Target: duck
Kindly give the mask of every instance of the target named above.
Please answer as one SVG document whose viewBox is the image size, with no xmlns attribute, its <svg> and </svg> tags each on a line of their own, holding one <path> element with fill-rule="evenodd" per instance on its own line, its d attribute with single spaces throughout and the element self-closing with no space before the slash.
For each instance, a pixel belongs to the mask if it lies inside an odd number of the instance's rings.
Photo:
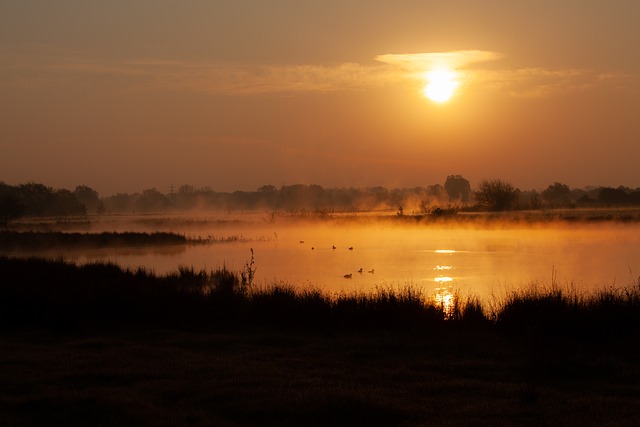
<svg viewBox="0 0 640 427">
<path fill-rule="evenodd" d="M 350 274 L 346 274 L 345 273 L 344 278 L 349 279 L 353 278 L 352 277 L 352 273 L 348 273 Z"/>
</svg>

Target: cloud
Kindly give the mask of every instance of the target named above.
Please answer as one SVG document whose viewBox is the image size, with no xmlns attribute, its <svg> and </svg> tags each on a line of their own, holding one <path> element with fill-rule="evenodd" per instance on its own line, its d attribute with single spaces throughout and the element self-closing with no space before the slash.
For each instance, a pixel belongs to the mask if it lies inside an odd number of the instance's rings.
<svg viewBox="0 0 640 427">
<path fill-rule="evenodd" d="M 625 79 L 614 73 L 580 69 L 549 69 L 542 67 L 497 70 L 481 68 L 481 64 L 498 60 L 504 56 L 500 53 L 480 50 L 465 50 L 445 52 L 386 54 L 375 56 L 377 63 L 363 64 L 351 62 L 329 65 L 308 64 L 304 65 L 258 65 L 224 64 L 208 61 L 167 60 L 162 58 L 98 59 L 74 51 L 63 51 L 46 46 L 37 46 L 17 52 L 0 49 L 0 87 L 12 86 L 31 89 L 64 83 L 93 85 L 96 90 L 103 85 L 106 90 L 137 91 L 141 92 L 163 90 L 243 96 L 261 94 L 299 94 L 371 89 L 410 84 L 422 84 L 424 71 L 444 64 L 458 71 L 465 86 L 522 97 L 549 96 L 561 92 L 584 90 L 597 85 L 624 84 Z"/>
<path fill-rule="evenodd" d="M 68 82 L 77 83 L 92 82 L 97 86 L 110 82 L 117 82 L 123 90 L 170 90 L 231 95 L 243 95 L 273 93 L 294 93 L 362 90 L 388 85 L 398 78 L 397 72 L 384 65 L 366 65 L 355 63 L 345 63 L 330 65 L 307 64 L 301 65 L 252 65 L 219 63 L 208 61 L 168 60 L 160 58 L 113 59 L 98 59 L 76 52 L 59 50 L 40 45 L 16 53 L 0 48 L 0 86 L 11 86 L 25 88 L 39 88 Z"/>
<path fill-rule="evenodd" d="M 183 63 L 156 67 L 149 72 L 160 86 L 193 91 L 202 91 L 211 93 L 238 94 L 287 93 L 322 92 L 345 90 L 359 90 L 382 86 L 388 83 L 390 77 L 383 67 L 370 67 L 355 63 L 345 63 L 333 66 L 307 65 L 288 65 L 250 66 L 201 63 Z"/>
<path fill-rule="evenodd" d="M 473 74 L 474 85 L 493 91 L 503 93 L 516 97 L 547 97 L 564 93 L 583 91 L 596 87 L 603 87 L 618 88 L 624 85 L 629 76 L 620 73 L 600 72 L 594 70 L 580 69 L 551 69 L 539 67 L 512 70 L 492 71 L 482 70 Z"/>
<path fill-rule="evenodd" d="M 457 69 L 464 68 L 475 63 L 494 61 L 502 58 L 502 54 L 496 52 L 477 50 L 464 50 L 460 51 L 423 53 L 387 54 L 379 55 L 374 58 L 378 61 L 397 66 L 406 70 L 414 72 L 423 72 L 427 70 L 441 66 L 445 66 L 452 69 Z"/>
</svg>

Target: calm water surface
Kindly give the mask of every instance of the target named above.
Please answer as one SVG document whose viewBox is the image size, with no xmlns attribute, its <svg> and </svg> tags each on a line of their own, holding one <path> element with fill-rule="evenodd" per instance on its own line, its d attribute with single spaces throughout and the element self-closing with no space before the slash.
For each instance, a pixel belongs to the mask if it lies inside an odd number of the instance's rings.
<svg viewBox="0 0 640 427">
<path fill-rule="evenodd" d="M 129 248 L 93 250 L 60 254 L 76 261 L 109 260 L 126 267 L 145 267 L 159 273 L 175 271 L 180 265 L 209 270 L 224 266 L 239 271 L 249 260 L 254 249 L 256 271 L 255 282 L 261 286 L 283 281 L 300 287 L 313 286 L 330 292 L 351 291 L 366 291 L 378 286 L 403 287 L 407 285 L 418 286 L 429 294 L 448 295 L 455 291 L 487 298 L 503 295 L 510 290 L 535 284 L 548 287 L 553 281 L 560 285 L 587 291 L 613 286 L 626 286 L 637 284 L 640 273 L 640 224 L 558 225 L 480 228 L 414 225 L 403 227 L 379 224 L 359 225 L 332 225 L 322 224 L 300 225 L 263 223 L 254 224 L 233 223 L 229 224 L 181 227 L 171 224 L 171 230 L 193 236 L 241 237 L 239 242 L 159 248 L 133 249 Z"/>
</svg>

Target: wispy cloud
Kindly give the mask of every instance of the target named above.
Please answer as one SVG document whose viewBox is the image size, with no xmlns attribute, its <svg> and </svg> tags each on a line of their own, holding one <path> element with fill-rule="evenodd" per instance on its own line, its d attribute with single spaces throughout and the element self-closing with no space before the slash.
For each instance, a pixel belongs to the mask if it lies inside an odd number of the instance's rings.
<svg viewBox="0 0 640 427">
<path fill-rule="evenodd" d="M 30 51 L 12 52 L 0 49 L 0 86 L 14 86 L 34 88 L 80 81 L 97 86 L 106 82 L 113 82 L 124 91 L 168 90 L 230 95 L 249 95 L 274 93 L 295 94 L 369 89 L 407 84 L 420 84 L 424 72 L 441 65 L 460 70 L 465 85 L 515 96 L 549 96 L 561 92 L 584 90 L 597 85 L 615 84 L 620 85 L 623 81 L 618 74 L 580 69 L 551 69 L 540 67 L 496 70 L 495 66 L 483 70 L 483 64 L 501 59 L 503 55 L 497 52 L 474 50 L 443 52 L 392 54 L 379 55 L 374 58 L 377 63 L 361 64 L 352 62 L 332 65 L 257 65 L 225 64 L 203 61 L 181 61 L 152 58 L 144 58 L 121 60 L 96 59 L 76 52 L 64 52 L 40 46 Z"/>
<path fill-rule="evenodd" d="M 453 69 L 458 69 L 467 67 L 475 63 L 479 63 L 493 61 L 502 58 L 502 54 L 496 52 L 476 50 L 463 50 L 461 51 L 420 53 L 390 54 L 378 55 L 375 59 L 381 62 L 397 66 L 406 70 L 414 72 L 423 72 L 430 69 L 440 67 L 445 67 Z"/>
<path fill-rule="evenodd" d="M 630 76 L 621 73 L 601 72 L 594 70 L 565 68 L 561 69 L 551 69 L 538 67 L 510 70 L 480 70 L 472 74 L 473 84 L 477 87 L 482 87 L 491 91 L 503 93 L 517 97 L 548 97 L 560 94 L 588 90 L 595 87 L 619 88 L 624 86 Z"/>
<path fill-rule="evenodd" d="M 294 93 L 360 90 L 387 85 L 398 78 L 397 71 L 385 65 L 364 65 L 356 63 L 346 63 L 331 65 L 258 65 L 226 64 L 204 61 L 169 60 L 154 58 L 145 58 L 118 60 L 95 59 L 75 52 L 54 51 L 38 46 L 34 51 L 17 53 L 0 50 L 0 86 L 40 87 L 88 78 L 99 84 L 111 79 L 118 79 L 127 89 L 148 90 L 163 89 L 233 95 L 242 95 L 272 93 Z"/>
<path fill-rule="evenodd" d="M 159 85 L 170 88 L 214 93 L 237 94 L 288 93 L 323 92 L 345 90 L 359 90 L 386 85 L 392 77 L 389 71 L 382 66 L 372 67 L 354 63 L 345 63 L 332 66 L 308 65 L 281 65 L 259 66 L 225 65 L 194 62 L 190 63 L 169 64 L 149 69 L 149 76 Z"/>
</svg>

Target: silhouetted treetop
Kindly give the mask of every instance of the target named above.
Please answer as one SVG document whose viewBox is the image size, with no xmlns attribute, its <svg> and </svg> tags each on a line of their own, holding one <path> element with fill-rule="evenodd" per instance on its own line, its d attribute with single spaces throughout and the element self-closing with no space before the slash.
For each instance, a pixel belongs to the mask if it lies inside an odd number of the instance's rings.
<svg viewBox="0 0 640 427">
<path fill-rule="evenodd" d="M 460 202 L 465 203 L 469 202 L 472 194 L 470 182 L 464 178 L 460 175 L 449 175 L 446 180 L 444 187 L 449 197 L 449 201 L 454 202 Z"/>
<path fill-rule="evenodd" d="M 477 204 L 493 211 L 508 210 L 512 208 L 517 200 L 518 194 L 518 190 L 509 182 L 498 179 L 493 179 L 489 180 L 485 179 L 480 182 L 475 193 L 475 197 Z"/>
<path fill-rule="evenodd" d="M 549 205 L 553 207 L 556 206 L 568 206 L 571 202 L 571 190 L 568 185 L 562 184 L 558 182 L 555 182 L 546 188 L 542 193 L 542 197 L 547 203 Z"/>
</svg>

